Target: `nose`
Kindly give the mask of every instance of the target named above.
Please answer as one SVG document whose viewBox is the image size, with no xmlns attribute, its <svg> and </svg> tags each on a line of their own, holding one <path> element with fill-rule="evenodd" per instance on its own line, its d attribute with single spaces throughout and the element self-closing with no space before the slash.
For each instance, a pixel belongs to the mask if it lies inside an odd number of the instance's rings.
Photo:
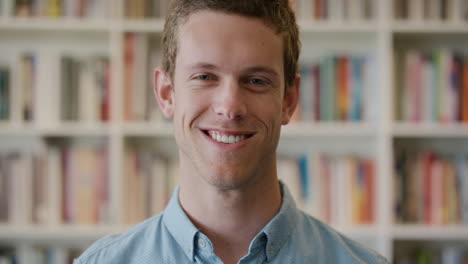
<svg viewBox="0 0 468 264">
<path fill-rule="evenodd" d="M 214 107 L 214 111 L 218 116 L 222 116 L 228 119 L 233 120 L 237 120 L 241 119 L 245 116 L 247 112 L 247 108 L 245 99 L 240 85 L 235 79 L 229 79 L 231 80 L 226 80 L 218 87 L 215 100 Z"/>
</svg>

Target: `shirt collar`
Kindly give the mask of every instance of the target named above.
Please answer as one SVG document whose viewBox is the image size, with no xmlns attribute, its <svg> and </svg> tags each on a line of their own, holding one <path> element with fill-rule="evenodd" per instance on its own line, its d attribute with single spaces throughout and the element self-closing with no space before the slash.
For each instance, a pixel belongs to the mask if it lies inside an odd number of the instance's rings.
<svg viewBox="0 0 468 264">
<path fill-rule="evenodd" d="M 199 231 L 193 224 L 183 210 L 180 205 L 178 198 L 179 190 L 179 186 L 177 186 L 174 191 L 172 196 L 164 212 L 163 217 L 163 221 L 169 231 L 177 242 L 182 248 L 184 252 L 190 260 L 194 261 L 194 243 L 196 235 Z"/>
<path fill-rule="evenodd" d="M 265 250 L 266 257 L 268 262 L 271 261 L 278 252 L 282 247 L 289 239 L 296 227 L 299 212 L 291 195 L 286 185 L 280 181 L 280 186 L 282 194 L 282 204 L 280 210 L 274 217 L 263 229 L 261 233 L 265 234 L 267 238 L 267 242 Z"/>
<path fill-rule="evenodd" d="M 294 201 L 287 187 L 281 181 L 279 182 L 282 194 L 282 204 L 280 210 L 253 240 L 250 246 L 251 249 L 255 248 L 265 242 L 261 239 L 262 235 L 267 237 L 265 252 L 268 261 L 271 261 L 281 248 L 288 240 L 296 227 L 298 212 Z M 163 221 L 169 231 L 178 243 L 183 249 L 188 258 L 194 261 L 195 254 L 194 251 L 195 239 L 199 231 L 190 220 L 181 207 L 178 198 L 179 186 L 177 186 L 164 212 Z"/>
</svg>

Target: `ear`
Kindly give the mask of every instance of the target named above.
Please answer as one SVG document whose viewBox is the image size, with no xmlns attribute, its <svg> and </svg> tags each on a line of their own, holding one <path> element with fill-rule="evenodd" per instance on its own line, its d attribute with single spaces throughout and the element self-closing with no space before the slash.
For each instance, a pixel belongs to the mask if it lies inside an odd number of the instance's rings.
<svg viewBox="0 0 468 264">
<path fill-rule="evenodd" d="M 173 118 L 174 112 L 174 92 L 172 82 L 169 74 L 165 72 L 162 68 L 156 68 L 154 72 L 154 93 L 159 106 L 162 112 L 166 118 Z"/>
<path fill-rule="evenodd" d="M 296 74 L 296 76 L 292 86 L 286 89 L 283 101 L 282 116 L 282 125 L 284 125 L 288 124 L 296 108 L 298 103 L 299 97 L 300 82 L 301 78 L 299 74 Z"/>
</svg>

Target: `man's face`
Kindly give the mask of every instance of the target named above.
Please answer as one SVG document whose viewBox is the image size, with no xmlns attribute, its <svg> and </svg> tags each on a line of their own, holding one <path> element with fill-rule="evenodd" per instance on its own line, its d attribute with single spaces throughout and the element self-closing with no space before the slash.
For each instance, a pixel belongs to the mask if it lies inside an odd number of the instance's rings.
<svg viewBox="0 0 468 264">
<path fill-rule="evenodd" d="M 285 96 L 285 80 L 283 70 L 283 47 L 282 38 L 259 20 L 240 16 L 208 11 L 201 11 L 191 15 L 185 24 L 181 25 L 178 32 L 178 50 L 175 70 L 171 93 L 171 110 L 168 116 L 173 117 L 176 141 L 179 147 L 181 166 L 185 166 L 193 173 L 193 177 L 200 176 L 207 183 L 221 189 L 236 189 L 267 174 L 274 174 L 276 165 L 276 151 L 281 125 L 287 123 L 292 112 L 290 96 Z"/>
</svg>

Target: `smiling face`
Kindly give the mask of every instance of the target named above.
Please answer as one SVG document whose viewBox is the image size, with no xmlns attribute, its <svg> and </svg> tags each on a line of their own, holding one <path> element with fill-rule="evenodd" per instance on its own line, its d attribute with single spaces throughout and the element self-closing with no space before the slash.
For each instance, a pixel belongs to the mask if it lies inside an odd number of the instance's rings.
<svg viewBox="0 0 468 264">
<path fill-rule="evenodd" d="M 173 81 L 161 70 L 156 71 L 155 86 L 157 98 L 163 112 L 174 121 L 175 138 L 179 147 L 179 155 L 182 173 L 189 177 L 201 177 L 203 182 L 224 190 L 240 188 L 253 181 L 258 181 L 265 177 L 276 177 L 276 150 L 282 124 L 287 124 L 297 102 L 298 79 L 293 87 L 289 87 L 285 95 L 285 81 L 283 69 L 283 51 L 282 38 L 269 27 L 257 19 L 211 11 L 202 11 L 192 14 L 184 24 L 180 26 L 178 34 L 179 44 Z"/>
</svg>

